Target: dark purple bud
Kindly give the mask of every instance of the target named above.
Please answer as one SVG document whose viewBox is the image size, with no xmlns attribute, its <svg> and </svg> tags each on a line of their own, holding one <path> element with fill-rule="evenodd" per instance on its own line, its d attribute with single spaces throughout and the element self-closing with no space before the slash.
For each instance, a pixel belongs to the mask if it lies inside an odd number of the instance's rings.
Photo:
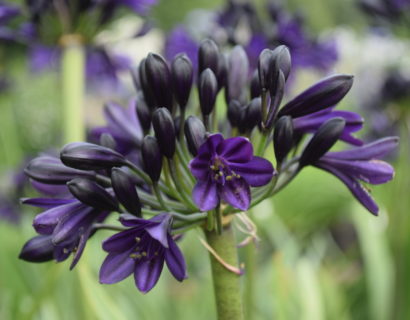
<svg viewBox="0 0 410 320">
<path fill-rule="evenodd" d="M 246 109 L 244 123 L 246 130 L 250 132 L 256 126 L 261 122 L 261 112 L 262 114 L 261 105 L 261 98 L 259 97 L 251 100 L 247 106 Z"/>
<path fill-rule="evenodd" d="M 171 85 L 171 75 L 167 63 L 163 57 L 157 54 L 150 53 L 146 59 L 145 66 L 145 70 L 147 77 L 147 79 L 154 97 L 156 103 L 156 107 L 165 107 L 171 111 L 173 106 L 173 101 Z"/>
<path fill-rule="evenodd" d="M 231 100 L 228 106 L 227 117 L 232 127 L 238 127 L 242 117 L 242 110 L 243 108 L 240 103 L 236 100 Z"/>
<path fill-rule="evenodd" d="M 112 135 L 108 133 L 103 133 L 100 137 L 100 144 L 101 146 L 115 150 L 116 146 L 116 142 Z"/>
<path fill-rule="evenodd" d="M 137 99 L 136 104 L 136 110 L 138 119 L 144 133 L 148 133 L 150 129 L 151 125 L 151 111 L 146 103 L 144 98 L 141 96 Z"/>
<path fill-rule="evenodd" d="M 287 46 L 283 45 L 279 46 L 273 50 L 273 58 L 271 62 L 271 68 L 276 69 L 278 69 L 282 71 L 286 80 L 288 77 L 290 73 L 291 69 L 291 57 L 290 52 Z M 275 80 L 275 77 L 272 79 Z"/>
<path fill-rule="evenodd" d="M 78 169 L 87 170 L 97 170 L 120 166 L 124 165 L 126 163 L 126 159 L 119 153 L 111 149 L 91 143 L 79 142 L 75 143 L 70 143 L 63 147 L 60 153 L 61 161 L 67 166 Z"/>
<path fill-rule="evenodd" d="M 353 76 L 340 74 L 328 77 L 320 81 L 309 88 L 287 103 L 279 112 L 279 116 L 289 115 L 295 118 L 299 117 L 319 111 L 335 105 L 345 96 L 352 86 L 353 82 Z"/>
<path fill-rule="evenodd" d="M 57 158 L 46 156 L 42 156 L 34 159 L 30 161 L 25 171 L 26 175 L 35 180 L 43 183 L 52 184 L 66 184 L 67 182 L 75 177 L 84 177 L 93 178 L 95 175 L 95 173 L 86 171 L 78 170 L 66 166 Z"/>
<path fill-rule="evenodd" d="M 215 74 L 218 84 L 218 92 L 225 86 L 227 82 L 228 70 L 228 63 L 226 58 L 224 54 L 221 53 L 219 57 L 218 68 L 217 72 Z"/>
<path fill-rule="evenodd" d="M 276 76 L 273 80 L 270 87 L 270 93 L 271 95 L 270 104 L 267 117 L 266 122 L 264 126 L 269 129 L 272 128 L 275 118 L 277 114 L 277 111 L 283 98 L 285 89 L 285 76 L 281 70 L 277 69 Z"/>
<path fill-rule="evenodd" d="M 273 143 L 275 155 L 277 163 L 281 163 L 286 157 L 292 148 L 293 146 L 293 124 L 291 116 L 283 116 L 276 122 L 273 139 Z"/>
<path fill-rule="evenodd" d="M 270 81 L 269 77 L 270 75 L 271 63 L 275 56 L 272 50 L 268 49 L 264 49 L 260 54 L 259 56 L 258 63 L 258 71 L 259 81 L 261 89 L 266 90 L 268 90 Z"/>
<path fill-rule="evenodd" d="M 113 168 L 111 172 L 111 180 L 113 189 L 116 196 L 119 201 L 125 208 L 128 212 L 136 216 L 141 217 L 141 205 L 137 191 L 134 182 L 133 178 L 129 176 L 129 174 L 123 170 L 119 168 Z"/>
<path fill-rule="evenodd" d="M 257 70 L 255 70 L 251 79 L 250 87 L 250 91 L 251 99 L 258 97 L 261 95 L 261 88 L 259 79 L 259 75 Z"/>
<path fill-rule="evenodd" d="M 151 136 L 144 137 L 141 149 L 141 153 L 145 171 L 150 177 L 155 183 L 159 180 L 162 168 L 162 157 L 157 140 L 157 139 Z"/>
<path fill-rule="evenodd" d="M 218 84 L 215 75 L 211 69 L 207 68 L 201 74 L 199 80 L 198 88 L 199 96 L 201 111 L 204 116 L 208 116 L 212 111 L 214 107 L 218 90 Z"/>
<path fill-rule="evenodd" d="M 175 97 L 181 109 L 185 109 L 189 98 L 193 82 L 193 68 L 192 63 L 188 56 L 184 54 L 178 54 L 174 59 L 172 63 L 171 69 L 172 77 L 172 81 Z"/>
<path fill-rule="evenodd" d="M 208 68 L 212 70 L 214 74 L 218 74 L 219 64 L 219 48 L 213 40 L 209 39 L 206 39 L 201 42 L 198 53 L 198 74 L 201 75 L 204 70 Z"/>
<path fill-rule="evenodd" d="M 345 120 L 342 118 L 334 118 L 329 120 L 322 124 L 307 145 L 303 151 L 299 162 L 299 166 L 301 167 L 312 164 L 322 157 L 332 146 L 336 143 L 343 132 L 345 125 Z"/>
<path fill-rule="evenodd" d="M 182 117 L 178 116 L 174 118 L 174 125 L 176 137 L 179 141 L 179 137 L 181 126 L 181 118 Z"/>
<path fill-rule="evenodd" d="M 194 116 L 189 116 L 185 122 L 184 131 L 188 147 L 188 149 L 193 156 L 197 155 L 199 147 L 203 144 L 204 140 L 205 140 L 206 130 L 204 125 L 200 119 Z"/>
<path fill-rule="evenodd" d="M 228 70 L 226 86 L 226 99 L 227 103 L 233 99 L 240 101 L 242 101 L 246 93 L 245 88 L 247 82 L 249 70 L 249 63 L 247 55 L 243 47 L 238 45 L 234 47 L 230 54 L 228 58 Z"/>
<path fill-rule="evenodd" d="M 155 98 L 149 83 L 148 80 L 146 70 L 146 59 L 142 59 L 140 63 L 138 69 L 139 77 L 139 81 L 144 97 L 145 100 L 150 109 L 154 109 L 156 107 L 155 102 Z"/>
<path fill-rule="evenodd" d="M 67 183 L 68 188 L 72 195 L 80 201 L 86 205 L 90 206 L 97 209 L 111 211 L 119 211 L 119 206 L 117 200 L 113 197 L 102 187 L 96 183 L 88 179 L 82 178 L 75 178 Z"/>
<path fill-rule="evenodd" d="M 172 158 L 175 152 L 175 140 L 176 136 L 175 132 L 174 123 L 171 113 L 165 108 L 159 108 L 153 113 L 152 120 L 153 126 L 155 134 L 157 140 L 162 154 L 168 158 Z"/>
<path fill-rule="evenodd" d="M 19 259 L 25 260 L 25 261 L 38 263 L 53 260 L 54 247 L 51 239 L 51 235 L 41 235 L 34 237 L 25 243 L 19 255 Z"/>
</svg>

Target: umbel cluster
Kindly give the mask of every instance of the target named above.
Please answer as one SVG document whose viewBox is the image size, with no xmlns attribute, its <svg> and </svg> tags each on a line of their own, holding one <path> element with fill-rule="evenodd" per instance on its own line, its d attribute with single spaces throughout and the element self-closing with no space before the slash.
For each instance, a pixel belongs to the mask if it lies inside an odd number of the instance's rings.
<svg viewBox="0 0 410 320">
<path fill-rule="evenodd" d="M 158 54 L 149 54 L 132 73 L 137 93 L 127 109 L 113 102 L 105 106 L 106 126 L 92 129 L 87 142 L 75 142 L 64 146 L 59 156 L 43 155 L 31 161 L 25 171 L 42 197 L 26 199 L 22 202 L 44 209 L 34 218 L 33 226 L 38 235 L 28 241 L 21 251 L 20 258 L 31 262 L 62 261 L 73 255 L 71 269 L 77 264 L 87 242 L 98 230 L 107 229 L 116 233 L 102 243 L 102 248 L 108 253 L 100 269 L 100 283 L 116 283 L 134 273 L 136 286 L 142 293 L 151 290 L 158 280 L 165 263 L 175 278 L 180 281 L 186 278 L 186 263 L 177 241 L 183 233 L 192 228 L 199 227 L 222 233 L 224 224 L 229 222 L 238 212 L 244 212 L 283 189 L 305 166 L 314 166 L 332 174 L 342 181 L 356 198 L 374 215 L 379 209 L 363 184 L 382 184 L 393 178 L 393 167 L 379 160 L 399 143 L 396 137 L 385 138 L 366 145 L 352 134 L 362 128 L 363 118 L 354 112 L 336 110 L 335 107 L 349 91 L 353 82 L 353 76 L 340 74 L 325 78 L 283 104 L 287 80 L 291 72 L 291 55 L 286 46 L 263 50 L 259 57 L 257 70 L 250 70 L 247 54 L 239 45 L 225 55 L 212 40 L 206 40 L 201 43 L 198 54 L 198 65 L 194 65 L 186 55 L 180 53 L 170 63 Z M 354 146 L 349 150 L 333 152 L 328 150 L 339 140 Z M 117 213 L 121 224 L 111 225 L 106 222 L 108 217 Z M 272 146 L 275 159 L 265 159 L 265 154 Z"/>
</svg>

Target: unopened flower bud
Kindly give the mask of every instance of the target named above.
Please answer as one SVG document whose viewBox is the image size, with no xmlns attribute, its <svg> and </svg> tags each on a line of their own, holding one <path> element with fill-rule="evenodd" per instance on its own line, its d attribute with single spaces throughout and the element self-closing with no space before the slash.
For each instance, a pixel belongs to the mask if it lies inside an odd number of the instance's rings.
<svg viewBox="0 0 410 320">
<path fill-rule="evenodd" d="M 109 194 L 106 190 L 95 182 L 88 179 L 82 178 L 75 178 L 67 183 L 68 188 L 73 196 L 83 203 L 94 208 L 102 210 L 113 211 L 118 211 L 119 209 L 118 203 L 116 199 Z"/>
<path fill-rule="evenodd" d="M 136 101 L 136 111 L 139 122 L 144 132 L 144 133 L 148 133 L 150 129 L 151 125 L 151 111 L 142 96 L 140 96 Z"/>
<path fill-rule="evenodd" d="M 70 180 L 76 177 L 86 177 L 91 178 L 95 177 L 95 173 L 88 171 L 84 171 L 71 168 L 66 166 L 62 163 L 60 159 L 54 157 L 48 156 L 42 156 L 31 160 L 25 170 L 25 173 L 32 179 L 36 181 L 49 184 L 54 184 L 59 185 L 66 184 Z"/>
<path fill-rule="evenodd" d="M 141 149 L 141 153 L 145 172 L 151 177 L 152 181 L 157 182 L 160 178 L 162 167 L 162 157 L 156 137 L 148 136 L 144 137 Z"/>
<path fill-rule="evenodd" d="M 286 81 L 290 73 L 291 69 L 291 57 L 290 52 L 287 46 L 283 45 L 281 45 L 279 46 L 273 50 L 273 58 L 271 61 L 271 67 L 276 68 L 277 68 L 283 72 Z"/>
<path fill-rule="evenodd" d="M 199 79 L 198 89 L 201 111 L 204 116 L 208 116 L 212 111 L 214 107 L 218 90 L 218 85 L 217 80 L 214 73 L 208 68 L 202 72 Z"/>
<path fill-rule="evenodd" d="M 299 162 L 299 166 L 301 167 L 312 164 L 322 157 L 337 141 L 341 135 L 344 129 L 345 125 L 345 120 L 342 118 L 332 118 L 321 125 L 308 144 L 303 151 Z"/>
<path fill-rule="evenodd" d="M 242 107 L 239 101 L 235 100 L 231 100 L 228 106 L 227 117 L 232 127 L 238 127 L 241 120 Z"/>
<path fill-rule="evenodd" d="M 19 258 L 26 261 L 38 263 L 53 260 L 54 252 L 54 246 L 52 242 L 52 235 L 40 235 L 34 237 L 25 243 L 19 255 Z"/>
<path fill-rule="evenodd" d="M 126 163 L 126 159 L 119 153 L 111 149 L 91 143 L 79 142 L 75 143 L 70 143 L 63 147 L 60 154 L 61 161 L 67 166 L 78 169 L 89 170 L 97 170 L 120 166 L 124 165 Z"/>
<path fill-rule="evenodd" d="M 274 78 L 272 78 L 272 82 L 270 88 L 270 103 L 267 118 L 265 124 L 264 123 L 265 128 L 271 129 L 277 114 L 277 111 L 280 105 L 284 95 L 285 87 L 285 77 L 281 69 L 277 69 Z"/>
<path fill-rule="evenodd" d="M 184 54 L 178 54 L 174 59 L 171 67 L 172 81 L 175 97 L 181 109 L 185 109 L 189 98 L 193 82 L 193 68 L 191 60 Z"/>
<path fill-rule="evenodd" d="M 271 62 L 274 58 L 274 55 L 272 50 L 268 49 L 265 49 L 260 53 L 258 61 L 258 73 L 260 86 L 262 90 L 268 90 L 270 81 L 269 76 L 270 76 Z"/>
<path fill-rule="evenodd" d="M 108 133 L 104 132 L 106 133 L 102 133 L 100 137 L 100 144 L 101 146 L 115 150 L 116 146 L 116 142 L 112 135 Z"/>
<path fill-rule="evenodd" d="M 250 101 L 246 108 L 245 119 L 244 123 L 247 131 L 252 131 L 254 127 L 258 125 L 261 121 L 261 98 L 259 97 L 255 98 Z"/>
<path fill-rule="evenodd" d="M 278 116 L 289 115 L 295 118 L 299 117 L 319 111 L 335 105 L 345 96 L 352 86 L 353 82 L 353 76 L 340 74 L 328 77 L 320 81 L 309 88 L 287 103 L 279 112 Z"/>
<path fill-rule="evenodd" d="M 198 74 L 201 75 L 204 70 L 208 68 L 212 70 L 216 74 L 218 73 L 219 63 L 219 48 L 213 40 L 209 39 L 206 39 L 201 42 L 198 53 Z"/>
<path fill-rule="evenodd" d="M 153 113 L 152 120 L 153 126 L 158 143 L 162 154 L 171 159 L 175 152 L 175 138 L 176 138 L 173 118 L 169 111 L 165 108 L 159 108 Z"/>
<path fill-rule="evenodd" d="M 113 168 L 111 172 L 111 180 L 113 189 L 116 196 L 119 201 L 125 208 L 128 212 L 137 216 L 141 218 L 141 205 L 138 194 L 136 190 L 134 181 L 127 172 L 120 168 Z"/>
<path fill-rule="evenodd" d="M 139 84 L 142 90 L 144 97 L 145 100 L 147 104 L 151 110 L 155 108 L 156 106 L 155 98 L 149 83 L 148 80 L 146 70 L 146 59 L 142 59 L 139 65 L 138 70 Z"/>
<path fill-rule="evenodd" d="M 276 122 L 273 139 L 273 144 L 277 163 L 281 163 L 286 157 L 292 148 L 293 146 L 293 124 L 291 116 L 283 116 Z"/>
<path fill-rule="evenodd" d="M 203 144 L 204 140 L 205 140 L 206 130 L 204 125 L 200 119 L 194 116 L 189 116 L 185 122 L 184 131 L 188 147 L 188 149 L 193 156 L 197 155 L 199 147 Z"/>
<path fill-rule="evenodd" d="M 255 70 L 252 76 L 250 84 L 250 91 L 251 99 L 258 97 L 261 95 L 261 89 L 258 72 L 259 71 Z"/>
<path fill-rule="evenodd" d="M 233 99 L 240 101 L 243 101 L 242 97 L 246 94 L 244 89 L 247 83 L 248 76 L 249 70 L 249 63 L 247 55 L 243 47 L 238 45 L 234 47 L 234 48 L 229 55 L 228 60 L 228 70 L 225 95 L 227 103 Z"/>
<path fill-rule="evenodd" d="M 148 82 L 155 99 L 156 107 L 165 107 L 169 110 L 172 110 L 173 104 L 173 99 L 171 87 L 171 75 L 167 63 L 163 57 L 157 54 L 150 53 L 146 59 L 145 65 L 145 69 L 147 77 Z"/>
</svg>

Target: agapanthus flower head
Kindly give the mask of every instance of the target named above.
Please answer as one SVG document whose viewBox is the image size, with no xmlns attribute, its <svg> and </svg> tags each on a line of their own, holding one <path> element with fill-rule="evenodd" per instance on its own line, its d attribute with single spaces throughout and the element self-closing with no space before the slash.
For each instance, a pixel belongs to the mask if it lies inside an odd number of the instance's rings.
<svg viewBox="0 0 410 320">
<path fill-rule="evenodd" d="M 109 253 L 100 270 L 100 283 L 116 283 L 133 274 L 137 288 L 144 293 L 149 291 L 156 285 L 165 262 L 176 279 L 182 281 L 186 276 L 185 261 L 174 239 L 190 229 L 199 226 L 216 236 L 226 231 L 234 214 L 251 208 L 280 191 L 307 166 L 312 165 L 328 171 L 340 178 L 360 201 L 373 213 L 377 213 L 377 206 L 358 181 L 374 184 L 385 183 L 393 177 L 393 167 L 377 159 L 397 145 L 397 139 L 391 138 L 346 151 L 332 152 L 328 151 L 339 141 L 359 145 L 363 142 L 351 135 L 362 127 L 363 120 L 357 113 L 334 110 L 352 87 L 353 77 L 349 75 L 335 75 L 325 78 L 282 105 L 283 91 L 291 69 L 291 61 L 288 49 L 283 46 L 262 51 L 258 72 L 249 73 L 245 50 L 238 46 L 225 56 L 211 39 L 201 43 L 198 55 L 199 66 L 196 82 L 190 60 L 184 55 L 176 57 L 171 64 L 159 55 L 151 54 L 132 72 L 137 98 L 127 110 L 115 104 L 106 105 L 105 112 L 108 125 L 92 132 L 93 142 L 77 142 L 66 145 L 60 153 L 60 160 L 45 157 L 32 161 L 26 171 L 38 188 L 53 198 L 26 199 L 25 203 L 46 209 L 34 219 L 35 230 L 40 234 L 25 245 L 21 254 L 22 259 L 37 262 L 53 259 L 62 261 L 74 252 L 73 267 L 77 262 L 87 241 L 99 228 L 118 232 L 103 243 L 103 249 Z M 275 170 L 270 159 L 263 157 L 272 140 L 277 165 Z M 115 212 L 120 213 L 121 226 L 106 224 L 106 217 Z M 190 96 L 191 87 L 195 83 L 199 93 L 197 102 Z M 220 113 L 220 101 L 227 105 L 226 120 Z M 225 89 L 225 100 L 217 97 Z M 298 147 L 308 140 L 303 149 Z"/>
<path fill-rule="evenodd" d="M 193 191 L 193 199 L 201 211 L 206 211 L 211 210 L 218 206 L 221 200 L 241 210 L 248 210 L 251 198 L 250 187 L 259 187 L 267 184 L 272 178 L 274 174 L 274 170 L 272 164 L 267 160 L 253 155 L 253 147 L 248 139 L 241 137 L 236 137 L 225 139 L 219 134 L 214 134 L 209 136 L 199 149 L 198 154 L 190 163 L 190 170 L 194 176 L 198 181 Z"/>
<path fill-rule="evenodd" d="M 171 218 L 167 213 L 162 213 L 148 220 L 141 219 L 130 215 L 123 215 L 120 219 L 121 223 L 128 229 L 112 236 L 103 242 L 103 249 L 109 253 L 101 266 L 100 275 L 100 283 L 110 284 L 118 282 L 133 274 L 137 288 L 144 293 L 150 291 L 156 284 L 161 274 L 165 262 L 173 276 L 179 281 L 183 280 L 187 277 L 185 261 L 181 252 L 170 234 L 170 228 Z"/>
</svg>

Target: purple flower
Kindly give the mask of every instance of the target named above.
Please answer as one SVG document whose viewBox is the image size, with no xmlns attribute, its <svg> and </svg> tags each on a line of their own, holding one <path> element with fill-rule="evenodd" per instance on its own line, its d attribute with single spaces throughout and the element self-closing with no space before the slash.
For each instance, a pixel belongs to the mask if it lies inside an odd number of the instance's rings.
<svg viewBox="0 0 410 320">
<path fill-rule="evenodd" d="M 236 208 L 243 210 L 248 210 L 251 201 L 250 186 L 255 187 L 266 185 L 272 178 L 274 173 L 274 169 L 271 163 L 267 160 L 259 157 L 253 156 L 253 148 L 249 140 L 243 137 L 234 137 L 225 140 L 221 134 L 213 134 L 206 140 L 198 150 L 198 155 L 189 163 L 191 172 L 198 181 L 193 191 L 193 199 L 201 211 L 206 211 L 214 209 L 219 203 L 221 199 Z"/>
<path fill-rule="evenodd" d="M 128 155 L 129 154 L 140 148 L 143 135 L 140 123 L 138 119 L 136 110 L 138 106 L 135 100 L 131 100 L 127 109 L 117 104 L 112 102 L 105 105 L 104 110 L 104 115 L 107 122 L 107 126 L 92 129 L 90 133 L 90 139 L 95 142 L 98 142 L 102 134 L 107 133 L 113 137 L 116 143 L 116 150 L 122 154 Z"/>
<path fill-rule="evenodd" d="M 103 242 L 103 249 L 109 253 L 102 265 L 100 271 L 100 283 L 111 284 L 116 283 L 126 278 L 133 273 L 136 286 L 141 292 L 145 293 L 151 290 L 157 282 L 160 276 L 165 261 L 170 271 L 177 280 L 182 282 L 186 277 L 186 268 L 185 261 L 181 252 L 169 232 L 170 230 L 171 218 L 170 214 L 162 213 L 148 220 L 137 218 L 128 214 L 121 215 L 120 222 L 129 229 L 116 234 Z"/>
<path fill-rule="evenodd" d="M 20 14 L 20 10 L 18 7 L 0 2 L 0 25 L 7 23 L 7 22 Z"/>
<path fill-rule="evenodd" d="M 53 258 L 58 262 L 66 260 L 72 252 L 74 256 L 70 269 L 74 268 L 81 256 L 88 239 L 92 234 L 93 230 L 93 223 L 102 222 L 110 212 L 96 209 L 86 205 L 74 198 L 32 198 L 23 200 L 23 203 L 38 207 L 48 209 L 35 217 L 33 224 L 34 229 L 41 235 L 47 235 L 53 245 Z"/>
<path fill-rule="evenodd" d="M 359 181 L 375 185 L 386 183 L 392 179 L 394 175 L 394 169 L 387 163 L 378 159 L 393 150 L 398 144 L 398 137 L 387 137 L 354 149 L 336 152 L 328 152 L 313 164 L 314 166 L 327 171 L 339 178 L 349 189 L 355 198 L 373 214 L 377 215 L 378 211 L 378 207 L 366 188 Z"/>
</svg>

